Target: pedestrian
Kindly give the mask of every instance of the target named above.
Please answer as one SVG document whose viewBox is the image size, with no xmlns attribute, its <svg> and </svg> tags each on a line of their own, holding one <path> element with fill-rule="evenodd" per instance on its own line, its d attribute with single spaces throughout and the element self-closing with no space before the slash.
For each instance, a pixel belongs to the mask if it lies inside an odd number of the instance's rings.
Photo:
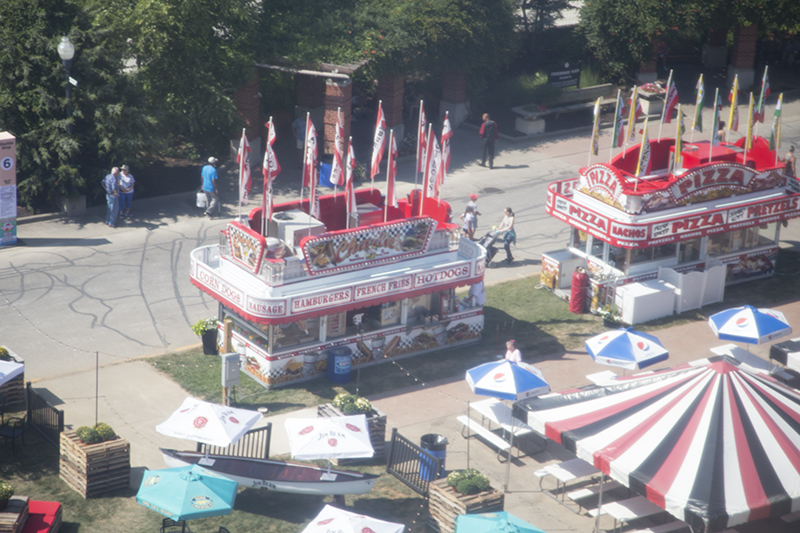
<svg viewBox="0 0 800 533">
<path fill-rule="evenodd" d="M 719 122 L 719 127 L 717 133 L 717 141 L 720 142 L 724 142 L 726 139 L 726 129 L 725 131 L 726 124 L 723 120 Z"/>
<path fill-rule="evenodd" d="M 128 165 L 123 165 L 120 169 L 121 172 L 118 180 L 119 186 L 119 209 L 120 217 L 126 218 L 131 216 L 131 208 L 135 181 L 134 177 L 130 172 Z"/>
<path fill-rule="evenodd" d="M 785 174 L 790 177 L 797 177 L 796 166 L 796 158 L 794 154 L 795 148 L 793 144 L 787 153 L 784 158 L 785 166 L 786 167 Z"/>
<path fill-rule="evenodd" d="M 472 207 L 475 218 L 475 228 L 477 228 L 478 222 L 478 217 L 480 213 L 477 206 L 477 199 L 480 197 L 475 193 L 471 193 L 469 197 L 471 201 L 467 205 L 468 207 Z"/>
<path fill-rule="evenodd" d="M 217 184 L 218 178 L 216 167 L 218 160 L 214 157 L 208 157 L 208 164 L 203 167 L 201 173 L 203 183 L 202 187 L 207 199 L 207 207 L 204 214 L 212 218 L 215 208 L 218 216 L 220 212 L 219 193 Z"/>
<path fill-rule="evenodd" d="M 306 125 L 306 118 L 303 116 L 298 116 L 291 124 L 296 140 L 296 145 L 298 156 L 298 168 L 302 168 L 305 147 Z"/>
<path fill-rule="evenodd" d="M 505 360 L 516 363 L 521 363 L 522 361 L 521 354 L 520 350 L 516 348 L 515 341 L 512 339 L 507 341 L 506 346 L 507 350 L 504 356 Z"/>
<path fill-rule="evenodd" d="M 514 227 L 515 215 L 510 207 L 506 207 L 504 210 L 504 217 L 500 225 L 497 229 L 498 234 L 503 233 L 504 248 L 507 256 L 506 261 L 508 264 L 512 263 L 514 259 L 511 253 L 510 248 L 511 243 L 516 244 L 516 236 Z"/>
<path fill-rule="evenodd" d="M 118 178 L 120 170 L 118 167 L 113 167 L 108 175 L 106 175 L 102 181 L 102 186 L 106 193 L 107 207 L 107 215 L 106 224 L 112 228 L 116 227 L 119 210 L 119 191 Z"/>
<path fill-rule="evenodd" d="M 496 122 L 492 121 L 488 113 L 484 113 L 482 117 L 483 121 L 479 131 L 480 138 L 483 139 L 483 151 L 482 155 L 481 166 L 485 166 L 488 155 L 489 168 L 493 168 L 493 164 L 495 153 L 495 143 L 498 137 L 498 131 Z"/>
</svg>

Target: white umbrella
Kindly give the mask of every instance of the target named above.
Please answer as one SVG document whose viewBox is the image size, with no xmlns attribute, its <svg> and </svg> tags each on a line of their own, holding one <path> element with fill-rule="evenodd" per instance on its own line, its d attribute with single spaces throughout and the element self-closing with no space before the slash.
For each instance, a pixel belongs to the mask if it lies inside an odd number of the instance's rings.
<svg viewBox="0 0 800 533">
<path fill-rule="evenodd" d="M 238 441 L 262 416 L 259 412 L 219 405 L 188 397 L 184 401 L 180 408 L 173 413 L 166 421 L 156 426 L 157 432 L 168 436 L 192 440 L 214 446 L 225 447 Z"/>
<path fill-rule="evenodd" d="M 369 531 L 373 533 L 403 533 L 405 528 L 403 524 L 388 522 L 343 510 L 327 504 L 318 515 L 300 533 L 361 533 Z"/>
<path fill-rule="evenodd" d="M 0 385 L 2 385 L 21 374 L 24 370 L 24 364 L 11 361 L 0 360 Z"/>
<path fill-rule="evenodd" d="M 296 459 L 307 460 L 342 458 L 367 458 L 375 455 L 371 443 L 365 414 L 351 416 L 314 418 L 287 418 L 285 422 L 292 457 Z"/>
</svg>

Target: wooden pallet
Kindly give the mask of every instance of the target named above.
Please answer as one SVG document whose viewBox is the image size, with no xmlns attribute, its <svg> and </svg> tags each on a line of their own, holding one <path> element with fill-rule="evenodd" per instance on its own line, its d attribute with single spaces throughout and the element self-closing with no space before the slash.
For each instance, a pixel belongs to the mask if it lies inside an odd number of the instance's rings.
<svg viewBox="0 0 800 533">
<path fill-rule="evenodd" d="M 367 427 L 370 434 L 370 439 L 374 452 L 374 456 L 368 460 L 380 459 L 384 461 L 385 457 L 386 424 L 386 415 L 373 407 L 373 412 L 367 416 Z M 347 416 L 339 409 L 331 404 L 318 405 L 318 417 L 332 417 Z M 331 462 L 336 465 L 350 465 L 365 461 L 360 459 L 332 459 Z"/>
<path fill-rule="evenodd" d="M 5 510 L 0 511 L 0 533 L 17 533 L 21 531 L 27 520 L 29 513 L 29 498 L 26 496 L 12 496 Z"/>
<path fill-rule="evenodd" d="M 118 438 L 113 440 L 91 445 L 82 444 L 75 431 L 66 431 L 61 433 L 60 446 L 60 477 L 68 485 L 86 498 L 97 496 L 112 491 L 127 488 L 130 482 L 130 445 L 128 441 Z"/>
<path fill-rule="evenodd" d="M 434 531 L 445 533 L 454 533 L 456 517 L 463 514 L 473 514 L 502 511 L 504 507 L 504 493 L 491 488 L 478 494 L 470 495 L 460 494 L 447 484 L 446 478 L 430 482 L 429 489 L 429 510 L 428 525 Z"/>
</svg>

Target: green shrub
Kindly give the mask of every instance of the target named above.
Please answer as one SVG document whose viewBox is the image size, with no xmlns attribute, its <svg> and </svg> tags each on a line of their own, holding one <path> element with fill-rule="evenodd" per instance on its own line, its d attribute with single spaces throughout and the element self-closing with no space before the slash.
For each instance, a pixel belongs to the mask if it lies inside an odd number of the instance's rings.
<svg viewBox="0 0 800 533">
<path fill-rule="evenodd" d="M 9 352 L 7 348 L 0 346 L 0 360 L 8 361 L 12 360 Z"/>
<path fill-rule="evenodd" d="M 540 104 L 549 106 L 557 102 L 559 97 L 563 89 L 548 84 L 548 77 L 546 73 L 538 72 L 533 75 L 522 75 L 507 79 L 497 85 L 495 92 L 495 98 L 506 105 L 513 107 L 528 104 Z"/>
<path fill-rule="evenodd" d="M 468 495 L 477 493 L 488 489 L 490 485 L 489 479 L 484 475 L 474 469 L 452 471 L 447 477 L 447 481 L 448 485 L 454 488 L 457 492 Z"/>
<path fill-rule="evenodd" d="M 102 442 L 102 438 L 98 432 L 94 428 L 87 426 L 81 426 L 75 431 L 80 440 L 85 444 L 94 444 Z"/>
<path fill-rule="evenodd" d="M 10 499 L 14 494 L 14 489 L 12 485 L 4 480 L 0 480 L 0 501 Z"/>
<path fill-rule="evenodd" d="M 213 330 L 217 328 L 218 320 L 212 317 L 212 318 L 198 320 L 195 324 L 191 325 L 191 328 L 194 333 L 199 336 L 202 336 L 205 332 Z"/>
<path fill-rule="evenodd" d="M 340 393 L 333 400 L 333 405 L 341 410 L 345 415 L 362 414 L 368 414 L 373 410 L 371 403 L 365 398 L 347 393 Z"/>
<path fill-rule="evenodd" d="M 103 422 L 98 422 L 94 427 L 95 430 L 99 435 L 103 442 L 104 441 L 115 439 L 117 436 L 115 432 L 111 427 L 111 426 Z"/>
</svg>

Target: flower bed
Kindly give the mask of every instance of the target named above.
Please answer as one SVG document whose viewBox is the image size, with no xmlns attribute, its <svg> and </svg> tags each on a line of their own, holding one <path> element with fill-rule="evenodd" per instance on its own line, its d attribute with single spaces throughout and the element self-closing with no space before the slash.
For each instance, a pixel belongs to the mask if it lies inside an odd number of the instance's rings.
<svg viewBox="0 0 800 533">
<path fill-rule="evenodd" d="M 504 509 L 504 494 L 490 486 L 485 490 L 469 495 L 460 493 L 450 485 L 447 478 L 431 482 L 429 486 L 429 511 L 428 524 L 433 531 L 439 531 L 445 533 L 454 533 L 456 517 L 463 514 L 474 514 L 501 511 Z"/>
</svg>

